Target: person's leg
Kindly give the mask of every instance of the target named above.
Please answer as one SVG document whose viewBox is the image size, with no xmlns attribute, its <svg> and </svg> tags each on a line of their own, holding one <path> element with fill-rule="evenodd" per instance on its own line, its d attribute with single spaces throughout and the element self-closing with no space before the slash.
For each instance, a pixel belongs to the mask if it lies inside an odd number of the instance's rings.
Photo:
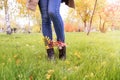
<svg viewBox="0 0 120 80">
<path fill-rule="evenodd" d="M 64 26 L 63 21 L 60 14 L 60 8 L 61 0 L 49 0 L 48 11 L 48 13 L 50 17 L 53 22 L 55 30 L 57 36 L 57 40 L 61 45 L 61 43 L 65 43 L 65 39 L 64 30 Z M 61 48 L 59 48 L 59 58 L 62 59 L 66 59 L 66 46 L 61 46 Z"/>
<path fill-rule="evenodd" d="M 52 35 L 51 22 L 50 18 L 48 14 L 48 4 L 49 0 L 39 0 L 39 3 L 38 4 L 40 9 L 42 20 L 42 31 L 44 38 L 44 40 L 46 48 L 47 54 L 49 59 L 52 59 L 54 56 L 54 50 L 52 46 L 51 47 L 52 43 L 49 43 L 48 40 L 49 38 L 51 42 L 52 40 Z"/>
<path fill-rule="evenodd" d="M 39 3 L 38 4 L 40 9 L 42 20 L 42 32 L 44 37 L 49 37 L 52 41 L 52 35 L 51 22 L 48 12 L 48 4 L 49 0 L 39 0 Z"/>
<path fill-rule="evenodd" d="M 60 14 L 60 8 L 61 0 L 49 0 L 48 11 L 48 13 L 50 17 L 53 22 L 55 30 L 57 37 L 57 41 L 65 42 L 63 41 L 65 41 L 64 32 L 64 26 L 63 21 Z"/>
</svg>

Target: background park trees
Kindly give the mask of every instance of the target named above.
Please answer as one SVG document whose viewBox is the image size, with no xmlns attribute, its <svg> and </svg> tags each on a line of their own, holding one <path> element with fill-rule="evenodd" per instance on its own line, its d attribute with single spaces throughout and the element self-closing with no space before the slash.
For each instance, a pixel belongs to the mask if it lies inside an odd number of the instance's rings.
<svg viewBox="0 0 120 80">
<path fill-rule="evenodd" d="M 5 24 L 2 24 L 0 27 L 2 30 L 3 28 L 8 32 L 6 33 L 10 32 L 10 35 L 12 31 L 7 31 L 13 29 L 17 29 L 19 33 L 20 32 L 33 32 L 31 31 L 36 32 L 40 32 L 41 20 L 38 6 L 36 12 L 32 12 L 26 9 L 26 0 L 0 0 L 0 5 L 1 3 L 0 8 L 1 13 L 0 16 L 1 16 L 0 19 L 1 22 Z M 34 25 L 34 29 L 33 27 Z M 7 22 L 4 22 L 5 21 Z"/>
<path fill-rule="evenodd" d="M 114 3 L 109 3 L 108 1 L 110 0 L 85 0 L 87 1 L 79 0 L 75 0 L 75 9 L 68 8 L 66 8 L 70 10 L 69 11 L 67 15 L 67 18 L 63 19 L 65 20 L 65 30 L 69 32 L 76 31 L 82 31 L 89 32 L 89 30 L 94 31 L 98 31 L 105 32 L 108 30 L 119 30 L 120 28 L 120 22 L 119 24 L 120 18 L 120 1 L 118 0 Z M 0 0 L 0 11 L 5 11 L 3 16 L 3 12 L 0 15 L 0 21 L 3 23 L 0 25 L 0 29 L 1 28 L 3 27 L 8 34 L 11 34 L 11 28 L 17 28 L 18 32 L 20 31 L 25 32 L 40 32 L 41 20 L 39 9 L 37 6 L 37 10 L 34 12 L 32 12 L 26 9 L 26 0 Z M 2 25 L 4 23 L 6 24 Z M 63 13 L 65 12 L 60 12 Z M 64 9 L 63 7 L 62 9 Z"/>
<path fill-rule="evenodd" d="M 6 29 L 7 34 L 11 34 L 11 29 L 9 17 L 9 10 L 8 12 L 9 8 L 8 10 L 9 6 L 8 8 L 9 4 L 8 6 L 8 0 L 2 0 L 0 1 L 1 5 L 0 8 L 2 9 L 4 6 L 5 16 L 5 21 L 6 25 L 5 23 Z"/>
<path fill-rule="evenodd" d="M 73 21 L 75 22 L 71 24 L 75 24 L 74 23 L 78 25 L 78 27 L 79 31 L 83 31 L 88 32 L 90 27 L 91 27 L 91 30 L 94 31 L 94 30 L 98 31 L 98 30 L 102 32 L 106 32 L 106 30 L 113 30 L 113 27 L 119 29 L 118 27 L 119 23 L 118 23 L 120 20 L 119 15 L 120 17 L 119 9 L 120 11 L 120 2 L 118 1 L 114 3 L 109 3 L 109 1 L 105 0 L 85 0 L 87 1 L 79 0 L 75 0 L 76 7 L 75 10 L 71 9 L 70 8 L 69 14 L 70 14 L 72 15 L 68 15 L 68 17 L 67 21 L 71 20 L 70 17 L 71 19 L 72 17 L 72 21 Z M 93 13 L 94 11 L 94 15 Z M 92 20 L 92 24 L 91 22 Z"/>
</svg>

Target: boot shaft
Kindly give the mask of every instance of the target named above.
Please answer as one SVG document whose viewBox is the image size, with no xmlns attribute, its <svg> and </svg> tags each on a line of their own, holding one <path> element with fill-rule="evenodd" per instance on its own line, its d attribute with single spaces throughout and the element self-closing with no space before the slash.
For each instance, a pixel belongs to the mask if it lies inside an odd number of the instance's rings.
<svg viewBox="0 0 120 80">
<path fill-rule="evenodd" d="M 60 49 L 59 50 L 59 59 L 65 60 L 66 58 L 66 46 L 65 46 Z"/>
<path fill-rule="evenodd" d="M 45 50 L 47 51 L 47 55 L 48 59 L 52 60 L 53 58 L 54 60 L 54 49 L 52 48 Z"/>
</svg>

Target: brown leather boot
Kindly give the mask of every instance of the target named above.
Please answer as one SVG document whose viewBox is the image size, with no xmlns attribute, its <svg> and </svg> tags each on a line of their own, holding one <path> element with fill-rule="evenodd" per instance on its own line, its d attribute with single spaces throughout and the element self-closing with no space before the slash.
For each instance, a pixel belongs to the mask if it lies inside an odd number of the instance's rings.
<svg viewBox="0 0 120 80">
<path fill-rule="evenodd" d="M 54 60 L 54 49 L 52 48 L 48 49 L 47 50 L 47 56 L 49 60 Z"/>
<path fill-rule="evenodd" d="M 65 46 L 60 49 L 59 50 L 59 59 L 64 60 L 66 59 L 66 46 Z"/>
</svg>

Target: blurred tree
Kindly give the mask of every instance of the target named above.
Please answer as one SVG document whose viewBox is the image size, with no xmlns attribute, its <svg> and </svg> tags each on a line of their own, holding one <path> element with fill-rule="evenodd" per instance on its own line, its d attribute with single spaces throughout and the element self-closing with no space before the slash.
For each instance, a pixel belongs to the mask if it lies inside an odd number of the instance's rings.
<svg viewBox="0 0 120 80">
<path fill-rule="evenodd" d="M 37 7 L 35 12 L 33 12 L 29 10 L 27 10 L 26 5 L 26 0 L 17 0 L 19 4 L 20 3 L 21 4 L 20 11 L 20 15 L 22 15 L 27 18 L 28 22 L 28 26 L 26 26 L 28 31 L 29 32 L 31 28 L 29 27 L 31 27 L 30 24 L 30 20 L 32 20 L 33 18 L 35 25 L 34 23 L 33 29 L 34 33 L 36 30 L 36 32 L 40 32 L 41 27 L 40 29 L 41 23 L 40 12 L 38 6 Z M 34 28 L 35 28 L 35 29 L 34 30 Z"/>
<path fill-rule="evenodd" d="M 4 1 L 2 0 L 0 0 L 0 9 L 2 9 L 4 4 Z"/>
<path fill-rule="evenodd" d="M 37 30 L 35 31 L 40 32 L 41 30 L 42 22 L 40 12 L 38 5 L 34 14 L 34 17 L 36 21 L 36 24 L 35 25 L 37 26 L 33 27 L 33 29 L 36 28 Z"/>
<path fill-rule="evenodd" d="M 95 0 L 94 8 L 90 19 L 90 24 L 87 35 L 89 35 L 90 32 L 93 19 L 93 17 L 95 13 L 97 2 L 99 0 Z"/>
<path fill-rule="evenodd" d="M 28 0 L 17 0 L 17 2 L 22 6 L 19 7 L 20 11 L 19 16 L 24 17 L 26 17 L 26 20 L 28 20 L 28 24 L 25 26 L 24 26 L 29 34 L 31 32 L 30 29 L 31 25 L 30 27 L 30 19 L 31 15 L 30 17 L 31 13 L 30 11 L 26 9 L 26 1 Z"/>
<path fill-rule="evenodd" d="M 9 13 L 8 9 L 9 11 L 8 6 L 8 0 L 0 0 L 0 8 L 1 10 L 4 6 L 5 12 L 5 19 L 6 31 L 7 34 L 11 34 L 12 33 L 10 23 L 9 17 Z"/>
<path fill-rule="evenodd" d="M 82 0 L 77 0 L 75 1 L 76 7 L 77 17 L 81 18 L 82 22 L 83 20 L 84 25 L 84 29 L 86 29 L 87 25 L 87 23 L 90 19 L 91 9 L 91 7 L 89 3 L 89 0 L 84 1 Z M 92 1 L 91 0 L 91 2 L 92 2 Z"/>
<path fill-rule="evenodd" d="M 8 6 L 8 0 L 4 0 L 4 2 L 5 14 L 6 26 L 6 32 L 7 34 L 11 34 L 12 33 L 10 23 L 9 17 Z"/>
<path fill-rule="evenodd" d="M 106 32 L 107 29 L 111 30 L 120 29 L 119 25 L 120 26 L 119 20 L 120 22 L 120 3 L 119 5 L 120 1 L 116 2 L 118 3 L 110 4 L 108 4 L 103 8 L 99 14 L 100 19 L 100 23 L 99 28 L 101 32 Z"/>
<path fill-rule="evenodd" d="M 89 34 L 92 24 L 93 23 L 96 21 L 98 21 L 98 16 L 100 15 L 98 15 L 105 5 L 105 0 L 85 0 L 87 1 L 79 0 L 75 0 L 76 7 L 75 10 L 76 18 L 79 18 L 81 19 L 84 24 L 84 31 L 88 31 L 87 35 L 88 34 Z M 79 19 L 77 20 L 81 21 Z"/>
</svg>

